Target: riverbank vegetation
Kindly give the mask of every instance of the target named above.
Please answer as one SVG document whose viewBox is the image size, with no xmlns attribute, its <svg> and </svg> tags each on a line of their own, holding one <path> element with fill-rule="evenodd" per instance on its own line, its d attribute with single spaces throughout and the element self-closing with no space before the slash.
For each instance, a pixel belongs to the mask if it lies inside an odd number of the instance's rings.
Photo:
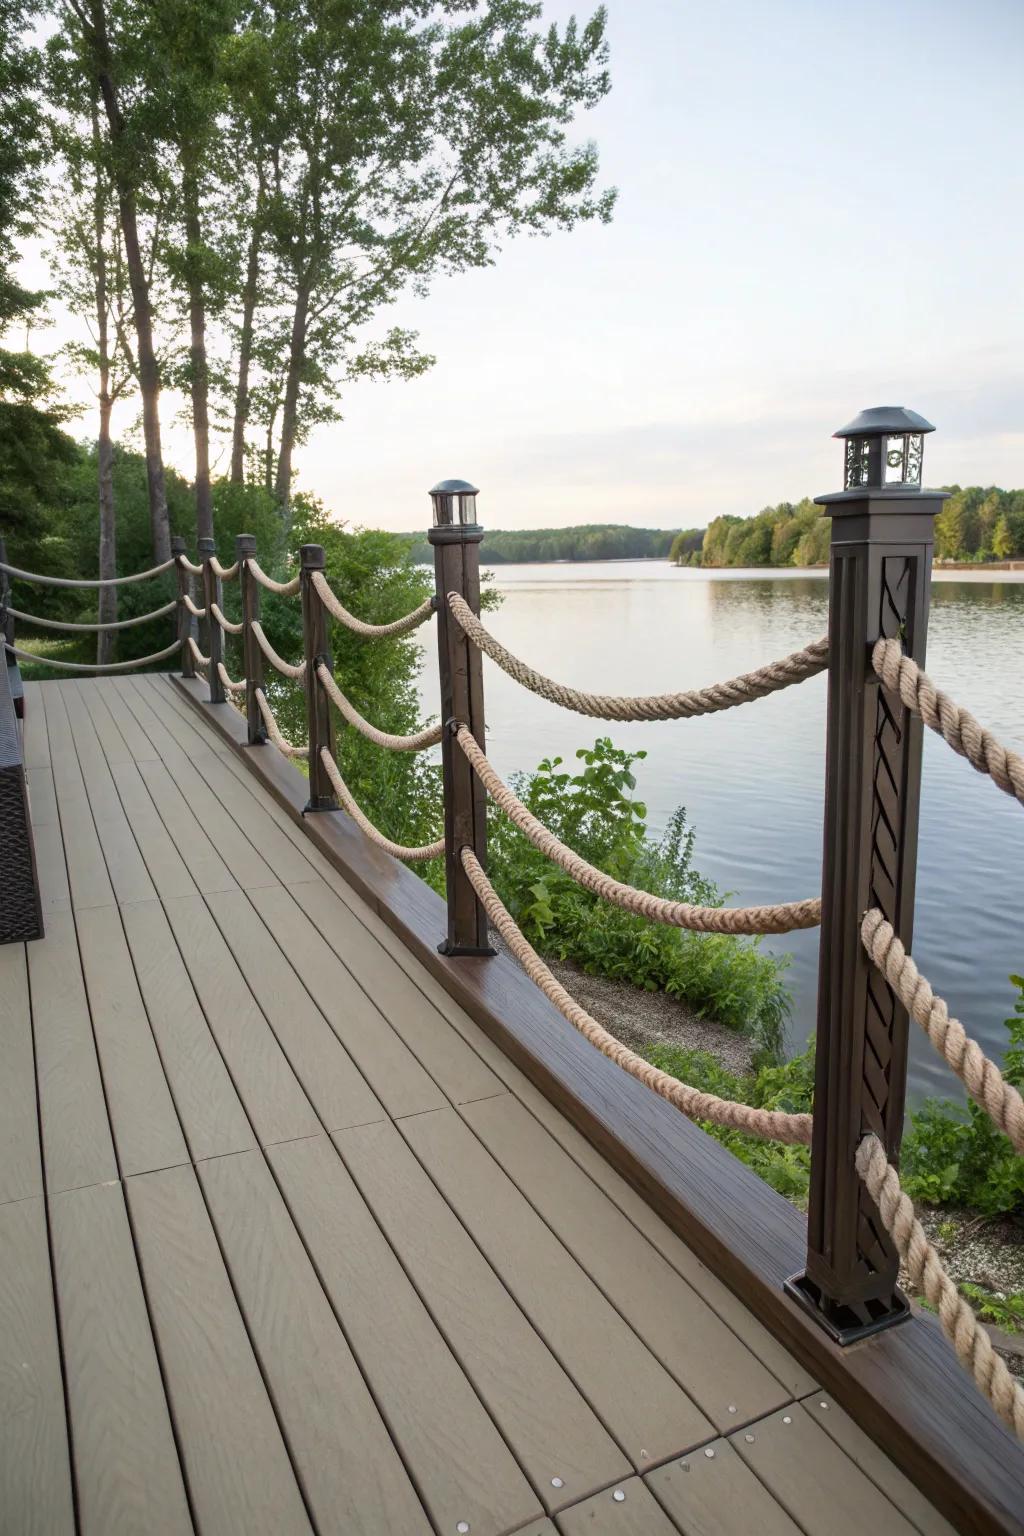
<svg viewBox="0 0 1024 1536">
<path fill-rule="evenodd" d="M 677 536 L 674 530 L 647 529 L 615 524 L 601 524 L 537 530 L 486 530 L 486 560 L 487 564 L 594 561 L 649 558 L 666 559 Z M 418 563 L 430 563 L 433 559 L 432 549 L 424 536 L 406 535 L 411 544 L 414 558 Z"/>
<path fill-rule="evenodd" d="M 713 568 L 728 567 L 808 567 L 827 563 L 831 523 L 810 498 L 795 503 L 783 502 L 748 517 L 724 515 L 713 520 L 705 530 L 687 530 L 675 535 L 668 558 L 677 565 Z M 935 523 L 935 560 L 978 563 L 1024 558 L 1024 490 L 1005 491 L 995 487 L 953 487 Z"/>
</svg>

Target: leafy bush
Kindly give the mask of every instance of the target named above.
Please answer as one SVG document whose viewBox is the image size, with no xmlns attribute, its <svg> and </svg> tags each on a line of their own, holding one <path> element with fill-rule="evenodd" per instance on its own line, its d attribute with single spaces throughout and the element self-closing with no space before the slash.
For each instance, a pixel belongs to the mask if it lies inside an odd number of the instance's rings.
<svg viewBox="0 0 1024 1536">
<path fill-rule="evenodd" d="M 680 997 L 701 1016 L 710 1015 L 735 1030 L 752 1034 L 762 1058 L 776 1060 L 780 1052 L 790 999 L 781 979 L 785 961 L 763 953 L 758 941 L 729 935 L 700 935 L 654 923 L 615 907 L 585 890 L 542 855 L 501 813 L 493 812 L 489 828 L 489 871 L 501 898 L 532 943 L 545 952 L 575 963 L 587 971 Z M 599 738 L 592 747 L 576 752 L 583 769 L 573 776 L 559 758 L 545 759 L 533 774 L 513 776 L 515 791 L 534 814 L 561 839 L 591 863 L 616 878 L 666 898 L 704 905 L 722 905 L 716 886 L 693 867 L 694 832 L 681 808 L 674 814 L 662 839 L 648 837 L 645 805 L 632 797 L 636 784 L 632 766 L 647 754 L 617 749 L 609 738 Z"/>
<path fill-rule="evenodd" d="M 973 1103 L 962 1105 L 946 1100 L 930 1100 L 911 1116 L 911 1129 L 904 1138 L 901 1157 L 903 1183 L 912 1199 L 931 1204 L 949 1203 L 970 1207 L 989 1215 L 1024 1211 L 1024 1159 L 1015 1152 L 1007 1137 L 996 1129 L 985 1111 Z M 1019 1089 L 1024 1088 L 1024 977 L 1010 977 L 1019 992 L 1012 1017 L 1004 1021 L 1010 1038 L 1003 1065 L 1004 1078 Z"/>
<path fill-rule="evenodd" d="M 644 1055 L 656 1067 L 706 1092 L 757 1107 L 796 1113 L 811 1112 L 814 1081 L 814 1055 L 812 1046 L 785 1064 L 764 1066 L 748 1077 L 731 1073 L 706 1052 L 661 1044 L 651 1047 Z M 810 1170 L 810 1148 L 760 1140 L 708 1122 L 701 1122 L 704 1129 L 779 1193 L 797 1205 L 805 1206 L 808 1198 Z"/>
</svg>

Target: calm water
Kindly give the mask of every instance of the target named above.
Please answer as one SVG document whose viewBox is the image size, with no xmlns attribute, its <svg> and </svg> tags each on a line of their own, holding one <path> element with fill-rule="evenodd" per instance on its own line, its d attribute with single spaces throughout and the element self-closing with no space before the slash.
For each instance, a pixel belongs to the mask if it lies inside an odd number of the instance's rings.
<svg viewBox="0 0 1024 1536">
<path fill-rule="evenodd" d="M 648 760 L 638 766 L 638 792 L 648 805 L 652 827 L 659 832 L 676 806 L 684 805 L 697 832 L 696 863 L 741 905 L 814 895 L 820 888 L 826 686 L 824 675 L 741 709 L 689 721 L 605 725 L 563 711 L 520 688 L 484 658 L 489 754 L 504 777 L 555 752 L 567 757 L 604 732 L 622 746 L 648 749 Z M 647 693 L 679 690 L 724 679 L 801 647 L 827 629 L 827 573 L 741 573 L 676 570 L 663 562 L 501 566 L 494 573 L 505 602 L 487 623 L 507 647 L 554 678 L 602 692 Z M 1024 973 L 1024 820 L 1019 806 L 959 758 L 934 734 L 926 731 L 914 957 L 959 1018 L 1000 1059 L 1005 1037 L 1001 1023 L 1013 1006 L 1009 972 Z M 1024 751 L 1024 573 L 995 581 L 969 572 L 935 577 L 927 663 L 936 680 L 1008 744 Z M 772 950 L 792 954 L 789 982 L 795 998 L 789 1045 L 798 1048 L 814 1028 L 817 934 L 810 932 L 764 941 Z M 918 1033 L 912 1040 L 911 1093 L 952 1093 L 956 1083 Z M 426 706 L 436 712 L 436 684 L 429 666 L 424 675 Z"/>
</svg>

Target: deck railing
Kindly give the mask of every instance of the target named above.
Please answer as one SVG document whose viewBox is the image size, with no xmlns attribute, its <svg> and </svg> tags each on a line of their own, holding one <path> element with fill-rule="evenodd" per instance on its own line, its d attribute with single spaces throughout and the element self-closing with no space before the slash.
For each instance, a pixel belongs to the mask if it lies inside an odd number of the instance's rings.
<svg viewBox="0 0 1024 1536">
<path fill-rule="evenodd" d="M 143 666 L 179 650 L 184 676 L 205 675 L 211 703 L 244 711 L 250 747 L 270 746 L 309 765 L 308 811 L 347 813 L 387 854 L 406 861 L 445 858 L 448 928 L 438 948 L 450 958 L 490 955 L 492 927 L 560 1012 L 603 1053 L 692 1118 L 812 1147 L 806 1267 L 786 1283 L 790 1294 L 841 1345 L 901 1322 L 910 1309 L 897 1284 L 901 1263 L 933 1306 L 961 1361 L 1005 1422 L 1024 1440 L 1024 1394 L 942 1267 L 899 1184 L 896 1168 L 903 1125 L 909 1024 L 913 1018 L 1018 1151 L 1024 1154 L 1024 1102 L 919 975 L 911 957 L 923 726 L 927 726 L 1024 804 L 1024 759 L 1008 751 L 932 683 L 924 671 L 934 520 L 945 494 L 922 489 L 923 435 L 933 429 L 913 413 L 885 408 L 864 413 L 836 435 L 845 442 L 845 488 L 819 500 L 832 520 L 828 635 L 764 668 L 708 687 L 674 695 L 616 697 L 584 692 L 548 678 L 501 646 L 480 620 L 480 545 L 475 486 L 447 481 L 432 490 L 436 597 L 391 624 L 370 624 L 349 612 L 327 581 L 323 548 L 305 544 L 296 573 L 272 578 L 259 565 L 254 537 L 240 534 L 232 566 L 220 565 L 212 540 L 202 542 L 196 564 L 176 542 L 178 640 Z M 825 818 L 822 893 L 753 908 L 712 908 L 669 902 L 606 876 L 553 836 L 503 782 L 486 757 L 482 658 L 485 654 L 525 689 L 592 718 L 654 721 L 689 717 L 741 706 L 828 669 Z M 702 932 L 771 933 L 821 926 L 814 1116 L 762 1111 L 708 1095 L 656 1069 L 623 1045 L 568 994 L 524 937 L 487 877 L 487 799 L 550 858 L 597 895 L 655 921 Z M 332 620 L 370 641 L 407 632 L 437 618 L 441 723 L 403 737 L 382 731 L 356 711 L 335 674 L 330 645 Z M 372 824 L 344 781 L 335 751 L 334 714 L 384 750 L 417 751 L 441 745 L 444 831 L 438 841 L 415 848 L 397 844 Z M 265 634 L 260 615 L 261 590 L 301 601 L 303 649 L 295 661 L 280 656 Z M 300 745 L 284 738 L 265 688 L 265 666 L 303 691 L 308 737 Z M 239 640 L 244 677 L 233 680 L 224 662 L 226 635 Z M 239 582 L 240 619 L 224 613 L 224 584 Z"/>
</svg>

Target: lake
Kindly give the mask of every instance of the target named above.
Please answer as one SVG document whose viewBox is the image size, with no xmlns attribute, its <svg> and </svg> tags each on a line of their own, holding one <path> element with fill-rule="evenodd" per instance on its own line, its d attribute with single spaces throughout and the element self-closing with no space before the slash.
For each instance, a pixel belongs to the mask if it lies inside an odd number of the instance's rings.
<svg viewBox="0 0 1024 1536">
<path fill-rule="evenodd" d="M 820 888 L 826 686 L 824 675 L 742 708 L 684 722 L 607 724 L 568 713 L 521 688 L 484 658 L 489 754 L 503 777 L 558 752 L 566 758 L 600 734 L 650 755 L 637 769 L 638 789 L 656 833 L 680 804 L 697 831 L 695 862 L 737 906 L 817 895 Z M 492 576 L 505 601 L 486 621 L 501 643 L 551 677 L 593 691 L 636 694 L 676 691 L 729 678 L 800 648 L 827 630 L 827 572 L 678 570 L 661 561 L 497 566 Z M 1024 819 L 1019 805 L 926 730 L 914 953 L 919 966 L 963 1023 L 998 1060 L 1006 1043 L 1002 1023 L 1015 1001 L 1008 973 L 1024 973 Z M 935 573 L 927 666 L 938 683 L 1008 745 L 1024 751 L 1024 573 Z M 794 999 L 788 1046 L 798 1050 L 814 1028 L 818 934 L 812 931 L 765 940 L 766 948 L 792 956 L 788 979 Z M 915 1026 L 911 1044 L 910 1099 L 956 1093 L 956 1081 Z M 423 675 L 425 708 L 436 713 L 436 675 L 429 665 Z"/>
</svg>

